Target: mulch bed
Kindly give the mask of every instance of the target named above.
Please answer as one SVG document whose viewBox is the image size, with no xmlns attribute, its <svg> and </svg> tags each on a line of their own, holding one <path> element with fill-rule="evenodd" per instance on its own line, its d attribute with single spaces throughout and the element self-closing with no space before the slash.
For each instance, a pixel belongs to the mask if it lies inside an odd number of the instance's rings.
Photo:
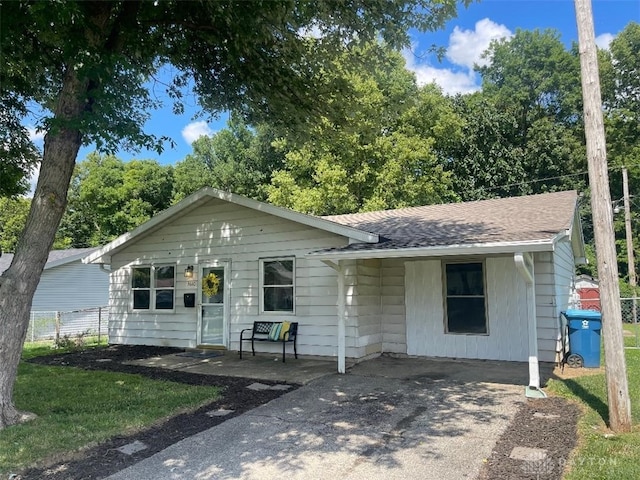
<svg viewBox="0 0 640 480">
<path fill-rule="evenodd" d="M 480 475 L 479 480 L 509 479 L 526 480 L 550 480 L 561 479 L 565 466 L 570 464 L 570 455 L 576 444 L 577 436 L 576 427 L 581 410 L 574 404 L 557 396 L 544 399 L 529 399 L 523 403 L 509 426 L 498 441 Z M 514 447 L 525 447 L 545 450 L 545 455 L 524 460 L 511 458 Z"/>
<path fill-rule="evenodd" d="M 32 468 L 13 478 L 17 480 L 33 480 L 37 479 L 56 480 L 102 479 L 140 461 L 187 437 L 217 425 L 228 419 L 268 402 L 285 392 L 271 390 L 259 391 L 247 390 L 247 386 L 256 381 L 252 379 L 204 375 L 149 367 L 129 365 L 122 363 L 131 360 L 177 353 L 182 350 L 165 347 L 113 346 L 79 353 L 56 355 L 33 358 L 30 362 L 49 365 L 72 366 L 90 370 L 104 370 L 145 375 L 154 379 L 171 381 L 194 385 L 216 385 L 225 387 L 221 398 L 195 411 L 177 415 L 147 429 L 131 435 L 113 438 L 107 442 L 75 453 L 45 468 Z M 580 411 L 576 405 L 560 398 L 550 398 L 541 400 L 525 400 L 510 425 L 500 438 L 479 476 L 479 480 L 509 479 L 528 480 L 559 480 L 576 444 L 576 426 Z M 510 459 L 514 447 L 540 448 L 546 451 L 546 457 L 527 460 Z M 132 455 L 124 455 L 115 449 L 136 440 L 144 443 L 149 447 Z M 222 408 L 235 411 L 224 417 L 208 417 L 205 412 Z M 276 383 L 260 380 L 264 385 Z"/>
<path fill-rule="evenodd" d="M 102 479 L 152 455 L 185 438 L 215 426 L 229 419 L 270 401 L 287 392 L 280 390 L 249 390 L 247 386 L 258 381 L 254 379 L 205 375 L 150 367 L 131 365 L 122 363 L 133 360 L 177 353 L 183 350 L 166 347 L 128 346 L 120 345 L 74 353 L 38 357 L 28 360 L 33 363 L 61 366 L 69 366 L 92 370 L 103 370 L 142 375 L 153 379 L 176 382 L 192 385 L 210 385 L 221 386 L 223 390 L 220 398 L 194 411 L 176 415 L 149 428 L 127 436 L 118 436 L 96 446 L 76 452 L 52 465 L 30 469 L 13 478 L 17 480 L 33 480 L 40 479 L 55 480 Z M 149 447 L 131 455 L 123 454 L 116 449 L 137 440 L 142 442 Z M 210 417 L 205 413 L 217 409 L 234 410 L 224 417 Z M 274 385 L 279 382 L 260 380 L 261 384 Z"/>
</svg>

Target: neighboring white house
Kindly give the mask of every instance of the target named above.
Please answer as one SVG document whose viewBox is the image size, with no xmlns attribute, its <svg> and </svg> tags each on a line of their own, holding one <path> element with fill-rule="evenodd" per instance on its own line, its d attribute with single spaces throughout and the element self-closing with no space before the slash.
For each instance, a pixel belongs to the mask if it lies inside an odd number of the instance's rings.
<svg viewBox="0 0 640 480">
<path fill-rule="evenodd" d="M 554 362 L 560 310 L 568 308 L 576 261 L 583 261 L 584 249 L 575 191 L 327 217 L 306 215 L 206 187 L 84 258 L 83 262 L 111 265 L 109 336 L 110 343 L 160 345 L 188 348 L 209 345 L 238 350 L 240 329 L 249 328 L 254 320 L 293 320 L 299 322 L 298 353 L 337 357 L 339 371 L 345 372 L 345 358 L 360 359 L 387 352 L 418 356 L 529 361 L 532 386 L 539 386 L 537 361 Z M 211 273 L 221 280 L 218 293 L 209 297 L 202 292 L 202 278 Z M 278 346 L 262 341 L 260 349 L 275 352 Z M 190 297 L 195 296 L 195 307 L 188 307 Z"/>
<path fill-rule="evenodd" d="M 61 312 L 107 306 L 109 301 L 109 272 L 98 265 L 91 265 L 83 264 L 81 259 L 96 250 L 96 248 L 83 248 L 79 249 L 54 250 L 50 252 L 32 303 L 31 311 L 57 311 Z M 14 254 L 3 253 L 0 259 L 0 274 L 9 268 Z"/>
</svg>

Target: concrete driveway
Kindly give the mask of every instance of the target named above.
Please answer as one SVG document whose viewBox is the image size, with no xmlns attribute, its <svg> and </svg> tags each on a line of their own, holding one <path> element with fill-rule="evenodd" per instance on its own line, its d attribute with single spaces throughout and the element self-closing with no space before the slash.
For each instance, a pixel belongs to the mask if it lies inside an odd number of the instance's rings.
<svg viewBox="0 0 640 480">
<path fill-rule="evenodd" d="M 432 369 L 411 369 L 411 358 L 400 364 L 389 358 L 357 365 L 346 375 L 331 374 L 319 378 L 269 403 L 180 442 L 114 475 L 109 479 L 194 479 L 198 480 L 221 479 L 301 479 L 398 480 L 421 479 L 474 479 L 524 397 L 522 384 L 482 382 L 480 376 L 434 374 Z M 451 368 L 463 373 L 465 363 L 455 364 Z"/>
</svg>

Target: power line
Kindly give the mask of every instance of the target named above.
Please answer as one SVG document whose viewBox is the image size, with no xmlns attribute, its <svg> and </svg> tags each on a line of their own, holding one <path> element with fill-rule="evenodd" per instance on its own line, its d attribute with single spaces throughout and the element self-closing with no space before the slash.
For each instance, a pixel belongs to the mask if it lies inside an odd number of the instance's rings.
<svg viewBox="0 0 640 480">
<path fill-rule="evenodd" d="M 588 171 L 584 171 L 576 173 L 567 174 L 539 179 L 535 179 L 521 182 L 497 186 L 489 187 L 479 187 L 483 190 L 488 191 L 500 189 L 504 189 L 526 185 L 552 180 L 556 180 L 584 175 L 588 175 Z M 609 171 L 621 170 L 622 168 L 629 167 L 636 167 L 640 166 L 640 163 L 634 163 L 623 166 L 616 165 L 612 166 L 608 166 L 607 169 Z"/>
</svg>

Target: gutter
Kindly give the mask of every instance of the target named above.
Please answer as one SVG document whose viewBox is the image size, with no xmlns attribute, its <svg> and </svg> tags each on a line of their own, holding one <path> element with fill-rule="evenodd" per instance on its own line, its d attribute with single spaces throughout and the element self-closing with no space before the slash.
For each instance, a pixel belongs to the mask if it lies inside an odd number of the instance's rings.
<svg viewBox="0 0 640 480">
<path fill-rule="evenodd" d="M 347 251 L 311 252 L 305 257 L 324 261 L 329 259 L 334 261 L 352 259 L 423 257 L 430 257 L 476 255 L 520 253 L 524 251 L 529 252 L 543 252 L 554 251 L 556 238 L 545 240 L 522 242 L 500 242 L 468 244 L 460 244 L 445 246 L 418 247 L 390 249 L 369 249 L 357 251 Z"/>
<path fill-rule="evenodd" d="M 529 367 L 529 384 L 526 390 L 525 395 L 530 398 L 546 398 L 546 394 L 540 389 L 540 379 L 538 353 L 536 300 L 535 291 L 534 264 L 532 254 L 527 253 L 518 252 L 514 254 L 514 260 L 516 268 L 525 281 L 526 285 L 527 320 L 528 342 L 529 355 L 528 359 Z"/>
</svg>

